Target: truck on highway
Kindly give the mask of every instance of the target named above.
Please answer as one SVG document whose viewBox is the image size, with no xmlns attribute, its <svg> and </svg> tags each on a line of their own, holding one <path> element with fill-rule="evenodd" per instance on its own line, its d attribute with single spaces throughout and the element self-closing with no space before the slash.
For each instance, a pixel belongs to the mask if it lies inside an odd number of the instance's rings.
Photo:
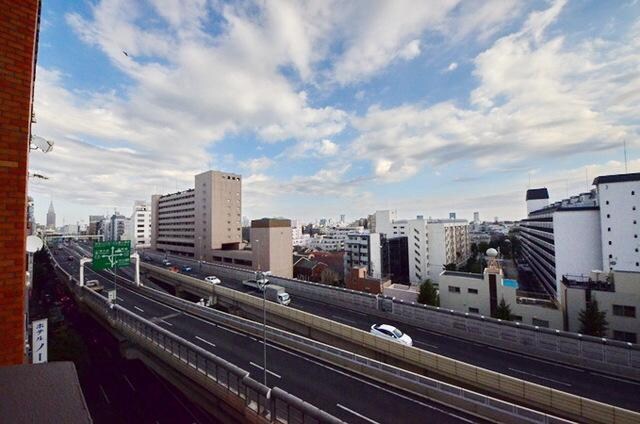
<svg viewBox="0 0 640 424">
<path fill-rule="evenodd" d="M 265 288 L 266 291 L 265 294 L 266 299 L 283 305 L 289 305 L 291 300 L 290 296 L 286 291 L 284 287 L 276 285 L 268 284 Z"/>
</svg>

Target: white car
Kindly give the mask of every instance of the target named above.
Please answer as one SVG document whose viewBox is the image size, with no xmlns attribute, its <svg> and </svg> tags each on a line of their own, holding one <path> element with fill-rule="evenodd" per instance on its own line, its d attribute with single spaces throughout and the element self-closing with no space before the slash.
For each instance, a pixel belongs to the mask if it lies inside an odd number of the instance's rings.
<svg viewBox="0 0 640 424">
<path fill-rule="evenodd" d="M 407 345 L 412 346 L 412 338 L 395 327 L 390 325 L 384 324 L 375 324 L 371 326 L 370 333 L 377 336 L 389 339 L 393 341 Z"/>
<path fill-rule="evenodd" d="M 169 260 L 165 259 L 162 261 L 163 265 L 168 266 L 172 265 L 171 264 L 171 262 Z"/>
<path fill-rule="evenodd" d="M 218 278 L 214 276 L 207 276 L 204 280 L 215 285 L 216 284 L 221 284 L 221 280 Z"/>
</svg>

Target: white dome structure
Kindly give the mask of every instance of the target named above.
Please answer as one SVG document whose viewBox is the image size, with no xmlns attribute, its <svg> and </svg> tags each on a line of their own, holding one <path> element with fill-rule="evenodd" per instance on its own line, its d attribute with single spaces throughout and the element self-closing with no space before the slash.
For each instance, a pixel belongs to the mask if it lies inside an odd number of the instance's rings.
<svg viewBox="0 0 640 424">
<path fill-rule="evenodd" d="M 494 248 L 489 248 L 488 250 L 487 248 L 486 255 L 488 256 L 494 258 L 498 256 L 498 251 Z"/>
</svg>

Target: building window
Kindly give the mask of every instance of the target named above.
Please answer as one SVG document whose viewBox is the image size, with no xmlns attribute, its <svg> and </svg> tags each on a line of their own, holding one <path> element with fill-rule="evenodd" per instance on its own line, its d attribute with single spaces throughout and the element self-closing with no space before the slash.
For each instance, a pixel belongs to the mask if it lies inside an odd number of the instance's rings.
<svg viewBox="0 0 640 424">
<path fill-rule="evenodd" d="M 540 327 L 543 327 L 548 328 L 549 326 L 549 321 L 537 319 L 538 318 L 532 318 L 532 325 Z"/>
<path fill-rule="evenodd" d="M 479 309 L 478 308 L 470 307 L 468 309 L 470 314 L 471 313 L 477 314 L 479 313 Z"/>
<path fill-rule="evenodd" d="M 608 255 L 609 259 L 612 259 L 613 258 L 612 254 L 610 254 Z"/>
<path fill-rule="evenodd" d="M 633 306 L 619 305 L 615 305 L 615 304 L 611 307 L 613 307 L 613 315 L 618 316 L 628 317 L 635 318 L 636 316 L 636 308 Z"/>
<path fill-rule="evenodd" d="M 609 226 L 607 230 L 609 233 L 611 230 L 611 229 Z"/>
<path fill-rule="evenodd" d="M 631 195 L 635 195 L 635 191 L 631 191 Z"/>
<path fill-rule="evenodd" d="M 449 292 L 454 293 L 459 293 L 461 292 L 460 287 L 453 286 L 449 286 Z"/>
<path fill-rule="evenodd" d="M 608 241 L 608 245 L 612 245 L 612 241 Z"/>
<path fill-rule="evenodd" d="M 471 294 L 478 294 L 478 290 L 477 289 L 469 288 L 468 289 L 468 293 Z"/>
<path fill-rule="evenodd" d="M 610 214 L 607 214 L 606 217 L 609 218 L 610 218 Z"/>
<path fill-rule="evenodd" d="M 608 200 L 604 203 L 607 205 L 609 205 L 609 201 Z"/>
<path fill-rule="evenodd" d="M 637 337 L 636 333 L 613 330 L 613 338 L 616 340 L 632 343 L 637 343 Z"/>
</svg>

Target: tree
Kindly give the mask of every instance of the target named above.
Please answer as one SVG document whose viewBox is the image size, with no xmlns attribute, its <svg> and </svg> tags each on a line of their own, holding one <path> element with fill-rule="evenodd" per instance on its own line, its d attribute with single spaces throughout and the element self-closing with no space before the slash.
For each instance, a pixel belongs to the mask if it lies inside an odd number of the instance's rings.
<svg viewBox="0 0 640 424">
<path fill-rule="evenodd" d="M 478 246 L 478 251 L 483 255 L 485 255 L 489 247 L 489 244 L 485 242 L 480 242 Z"/>
<path fill-rule="evenodd" d="M 511 320 L 511 312 L 510 307 L 505 301 L 504 297 L 502 297 L 500 302 L 496 310 L 496 314 L 495 318 L 497 318 L 503 320 Z"/>
<path fill-rule="evenodd" d="M 608 323 L 606 319 L 606 311 L 600 311 L 597 300 L 594 299 L 586 304 L 586 308 L 579 312 L 579 320 L 581 324 L 580 332 L 583 334 L 600 337 L 604 336 L 608 327 Z"/>
<path fill-rule="evenodd" d="M 450 271 L 456 271 L 457 269 L 457 267 L 455 263 L 452 263 L 444 265 L 444 269 Z"/>
<path fill-rule="evenodd" d="M 436 289 L 429 278 L 420 285 L 418 299 L 417 298 L 418 303 L 434 306 L 439 306 L 439 297 Z"/>
<path fill-rule="evenodd" d="M 339 276 L 336 272 L 331 269 L 327 267 L 321 273 L 320 278 L 320 282 L 323 284 L 331 285 L 336 286 L 340 285 L 339 282 Z"/>
</svg>

